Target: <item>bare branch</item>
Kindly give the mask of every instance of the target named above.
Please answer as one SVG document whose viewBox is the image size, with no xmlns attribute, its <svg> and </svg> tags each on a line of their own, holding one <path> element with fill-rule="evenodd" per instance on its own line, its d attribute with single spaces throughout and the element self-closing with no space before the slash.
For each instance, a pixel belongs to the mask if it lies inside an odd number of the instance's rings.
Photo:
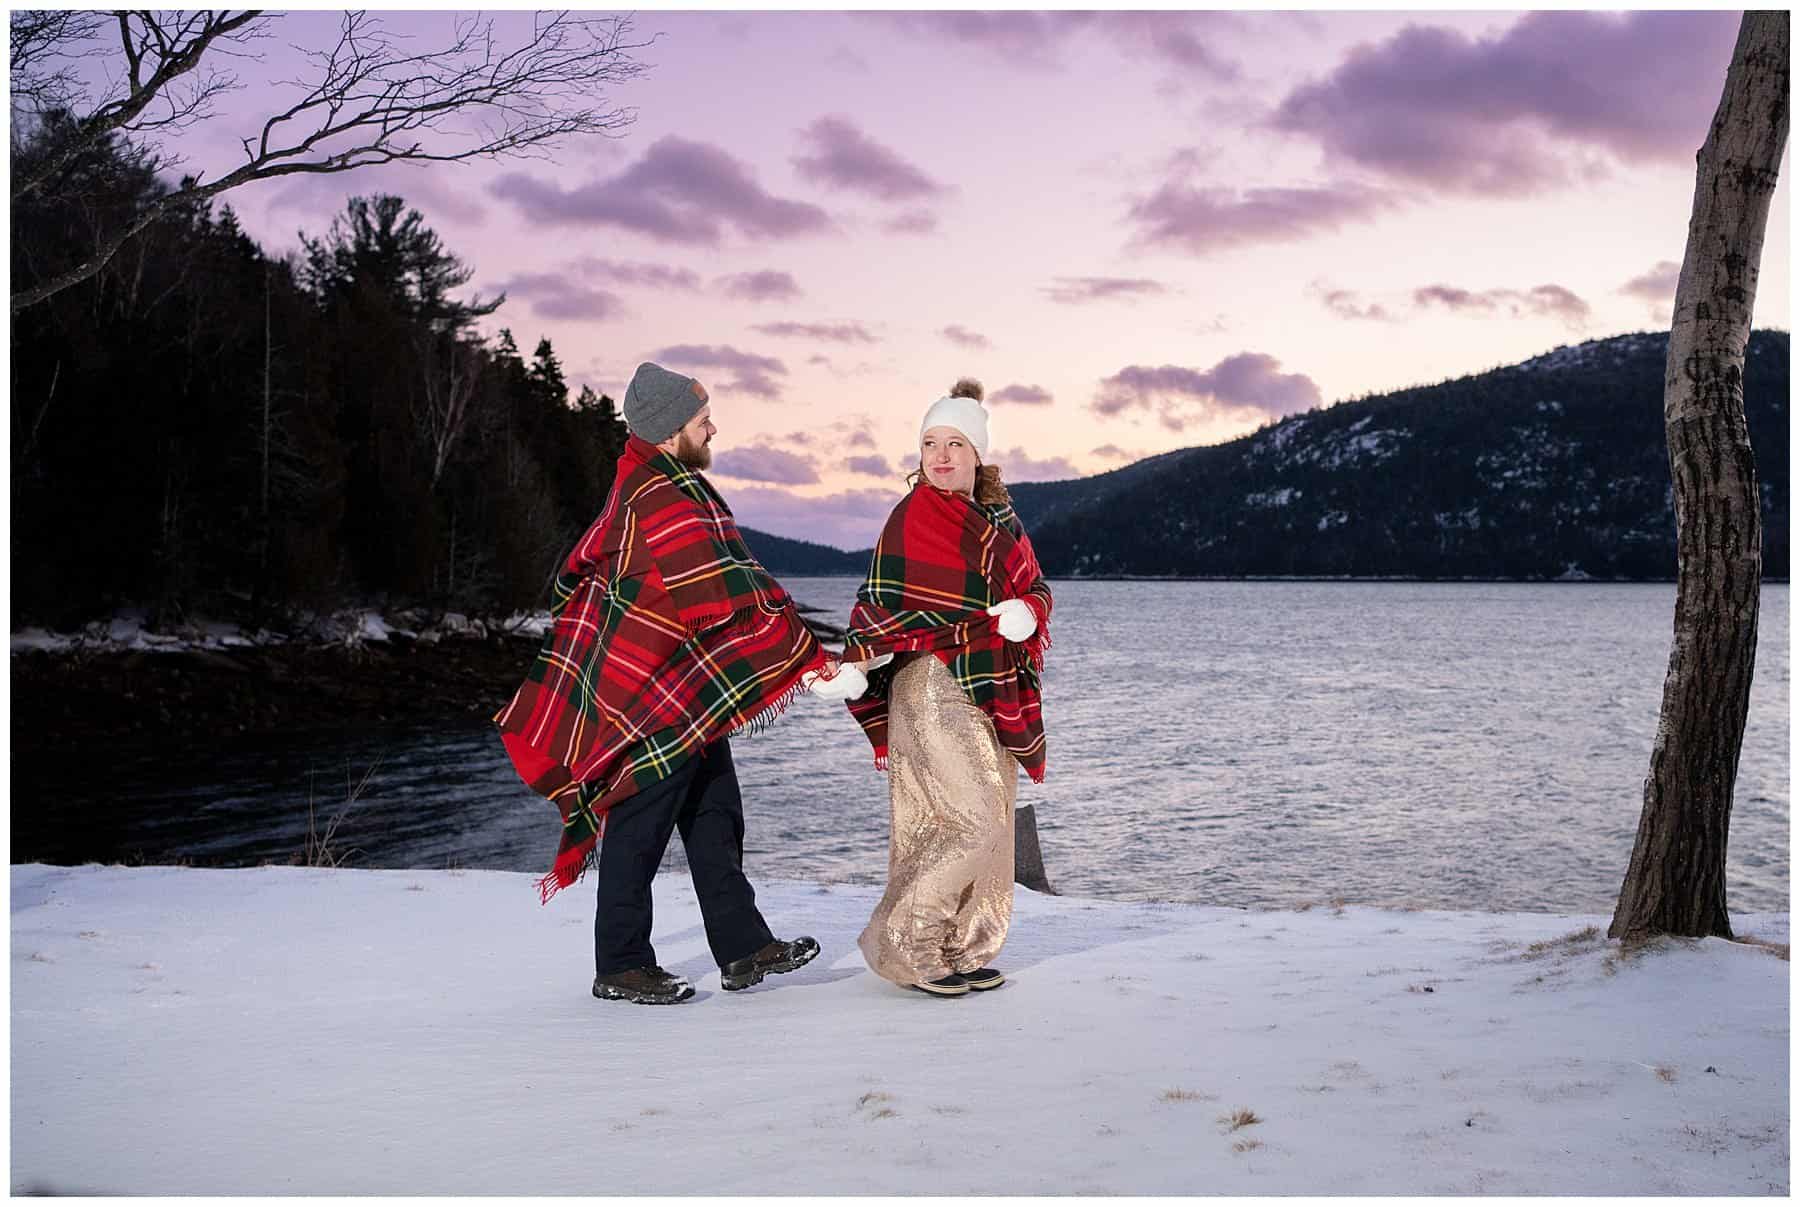
<svg viewBox="0 0 1800 1207">
<path fill-rule="evenodd" d="M 610 104 L 602 90 L 638 78 L 646 67 L 631 56 L 654 41 L 633 42 L 630 18 L 538 14 L 522 44 L 504 50 L 491 18 L 457 17 L 448 44 L 415 52 L 364 12 L 344 13 L 335 46 L 304 52 L 313 66 L 306 79 L 279 83 L 300 93 L 238 140 L 245 158 L 238 167 L 210 182 L 192 181 L 160 198 L 122 237 L 105 239 L 84 265 L 12 296 L 14 312 L 93 274 L 121 245 L 166 211 L 253 181 L 297 173 L 335 173 L 388 162 L 453 162 L 547 156 L 565 137 L 619 132 L 635 121 L 635 110 Z M 15 184 L 14 199 L 45 188 L 82 150 L 111 133 L 142 137 L 181 128 L 211 116 L 211 102 L 238 82 L 231 76 L 208 75 L 178 98 L 169 92 L 171 82 L 191 72 L 218 44 L 252 35 L 261 16 L 249 11 L 235 14 L 196 12 L 177 24 L 144 12 L 120 15 L 133 82 L 126 97 L 101 105 L 81 121 L 79 144 Z M 152 116 L 145 112 L 160 97 L 168 107 Z M 132 21 L 140 40 L 130 43 Z"/>
</svg>

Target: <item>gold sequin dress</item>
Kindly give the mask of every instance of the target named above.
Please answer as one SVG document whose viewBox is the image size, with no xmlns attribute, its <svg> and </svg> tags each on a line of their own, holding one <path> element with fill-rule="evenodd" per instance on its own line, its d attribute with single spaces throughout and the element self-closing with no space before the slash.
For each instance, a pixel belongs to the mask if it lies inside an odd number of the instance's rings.
<svg viewBox="0 0 1800 1207">
<path fill-rule="evenodd" d="M 941 660 L 930 654 L 902 654 L 889 691 L 890 864 L 886 892 L 857 942 L 873 972 L 902 986 L 978 969 L 993 960 L 1003 945 L 1010 922 L 1014 873 L 1013 819 L 1017 763 L 1001 745 L 989 718 L 965 696 Z"/>
</svg>

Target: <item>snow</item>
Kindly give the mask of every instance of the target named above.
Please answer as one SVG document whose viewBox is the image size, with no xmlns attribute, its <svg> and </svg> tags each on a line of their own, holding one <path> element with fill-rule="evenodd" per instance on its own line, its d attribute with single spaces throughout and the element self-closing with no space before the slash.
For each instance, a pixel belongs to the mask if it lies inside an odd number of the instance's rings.
<svg viewBox="0 0 1800 1207">
<path fill-rule="evenodd" d="M 1788 1184 L 1788 965 L 1758 945 L 1678 941 L 1629 957 L 1591 931 L 1606 918 L 1319 907 L 1277 912 L 1042 897 L 1020 890 L 1001 991 L 946 1002 L 900 991 L 868 973 L 854 944 L 877 889 L 762 881 L 758 897 L 778 934 L 814 933 L 825 949 L 814 965 L 741 994 L 721 994 L 686 878 L 658 879 L 656 941 L 661 962 L 697 982 L 694 1002 L 660 1009 L 591 998 L 591 879 L 540 907 L 528 874 L 490 872 L 21 866 L 12 868 L 12 1189 L 141 1194 L 1629 1194 L 1785 1194 Z M 1737 917 L 1737 931 L 1785 944 L 1788 916 Z M 1231 1131 L 1225 1117 L 1242 1107 L 1258 1120 Z"/>
<path fill-rule="evenodd" d="M 1283 487 L 1274 490 L 1249 493 L 1244 498 L 1244 505 L 1251 507 L 1276 508 L 1288 506 L 1302 492 L 1292 487 Z"/>
<path fill-rule="evenodd" d="M 280 645 L 301 642 L 357 645 L 364 642 L 386 642 L 396 637 L 432 644 L 446 638 L 483 638 L 493 631 L 515 632 L 541 638 L 551 625 L 549 611 L 515 613 L 503 621 L 487 621 L 449 612 L 432 624 L 420 609 L 389 616 L 376 608 L 348 608 L 324 615 L 298 615 L 291 632 L 274 632 L 263 628 L 248 634 L 237 624 L 199 618 L 167 632 L 149 631 L 141 614 L 127 611 L 109 620 L 93 622 L 77 632 L 55 632 L 39 627 L 22 628 L 11 635 L 11 652 L 69 652 L 112 653 L 128 651 L 185 652 Z"/>
</svg>

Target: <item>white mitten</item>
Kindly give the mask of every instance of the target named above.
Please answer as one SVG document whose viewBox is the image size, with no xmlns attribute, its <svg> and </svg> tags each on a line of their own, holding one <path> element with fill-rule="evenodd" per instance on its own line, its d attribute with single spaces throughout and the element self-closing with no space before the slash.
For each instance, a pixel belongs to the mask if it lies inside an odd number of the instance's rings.
<svg viewBox="0 0 1800 1207">
<path fill-rule="evenodd" d="M 1015 597 L 1004 600 L 985 609 L 988 614 L 997 617 L 996 629 L 1005 640 L 1017 643 L 1028 640 L 1037 630 L 1037 621 L 1034 610 L 1021 599 Z"/>
<path fill-rule="evenodd" d="M 856 666 L 842 665 L 835 677 L 828 679 L 824 678 L 817 672 L 808 672 L 803 678 L 803 683 L 813 695 L 823 699 L 848 701 L 858 699 L 864 694 L 868 686 L 866 676 Z"/>
</svg>

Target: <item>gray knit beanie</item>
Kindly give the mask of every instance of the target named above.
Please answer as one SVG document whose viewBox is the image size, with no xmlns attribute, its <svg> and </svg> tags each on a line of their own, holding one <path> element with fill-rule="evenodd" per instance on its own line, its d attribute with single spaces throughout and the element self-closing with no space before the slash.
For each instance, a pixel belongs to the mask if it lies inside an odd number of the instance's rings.
<svg viewBox="0 0 1800 1207">
<path fill-rule="evenodd" d="M 624 396 L 622 417 L 631 433 L 650 443 L 659 444 L 675 435 L 707 404 L 707 394 L 695 379 L 665 369 L 646 361 L 638 366 Z"/>
</svg>

